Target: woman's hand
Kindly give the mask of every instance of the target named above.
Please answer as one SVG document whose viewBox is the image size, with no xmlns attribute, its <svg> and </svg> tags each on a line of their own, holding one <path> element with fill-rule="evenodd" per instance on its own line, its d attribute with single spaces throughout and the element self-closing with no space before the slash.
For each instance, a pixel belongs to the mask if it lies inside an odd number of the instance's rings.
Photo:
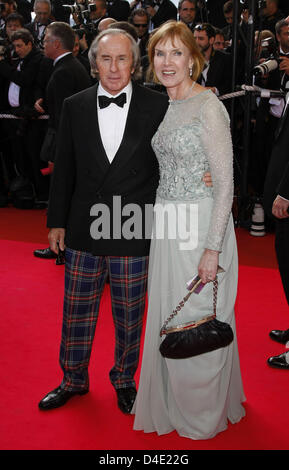
<svg viewBox="0 0 289 470">
<path fill-rule="evenodd" d="M 201 279 L 204 284 L 214 280 L 216 277 L 218 267 L 219 259 L 219 252 L 214 250 L 206 249 L 205 249 L 202 255 L 198 268 L 198 273 Z"/>
</svg>

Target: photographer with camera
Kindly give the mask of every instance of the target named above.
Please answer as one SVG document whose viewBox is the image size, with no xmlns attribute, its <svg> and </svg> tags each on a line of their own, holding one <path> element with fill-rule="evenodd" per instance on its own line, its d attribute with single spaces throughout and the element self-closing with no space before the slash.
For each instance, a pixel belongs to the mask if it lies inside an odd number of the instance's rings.
<svg viewBox="0 0 289 470">
<path fill-rule="evenodd" d="M 252 180 L 251 183 L 258 200 L 254 208 L 254 212 L 252 218 L 251 235 L 258 236 L 265 235 L 264 212 L 261 202 L 265 179 L 274 143 L 277 128 L 284 109 L 285 101 L 283 97 L 271 97 L 270 99 L 266 98 L 258 98 L 253 133 L 253 140 L 251 166 L 250 176 Z M 289 24 L 283 19 L 275 25 L 275 35 L 269 30 L 265 30 L 255 33 L 255 49 L 256 65 L 254 69 L 255 80 L 255 84 L 263 88 L 273 90 L 285 90 L 286 84 L 289 80 Z M 276 36 L 278 43 L 274 40 Z"/>
<path fill-rule="evenodd" d="M 281 85 L 285 83 L 289 78 L 289 22 L 287 19 L 283 19 L 276 24 L 276 34 L 277 40 L 279 44 L 279 55 L 280 59 L 279 68 L 282 74 Z"/>
<path fill-rule="evenodd" d="M 103 19 L 107 17 L 107 7 L 106 0 L 89 0 L 88 6 L 89 5 L 90 6 L 90 10 L 88 22 L 93 24 L 96 31 L 97 31 L 99 22 Z"/>
<path fill-rule="evenodd" d="M 35 17 L 33 21 L 24 27 L 29 30 L 33 36 L 36 45 L 43 49 L 43 41 L 46 29 L 46 27 L 53 21 L 50 19 L 51 15 L 51 5 L 50 0 L 35 0 L 34 9 Z"/>
<path fill-rule="evenodd" d="M 281 89 L 285 90 L 285 86 L 289 78 L 289 22 L 283 18 L 275 25 L 275 34 L 277 39 L 278 45 L 275 42 L 274 35 L 268 31 L 255 32 L 257 42 L 259 43 L 257 49 L 259 64 L 254 67 L 254 74 L 256 77 L 256 84 L 260 80 L 261 86 L 271 89 Z M 280 118 L 282 114 L 285 102 L 283 98 L 274 98 L 269 101 L 271 105 L 271 114 L 277 118 Z"/>
</svg>

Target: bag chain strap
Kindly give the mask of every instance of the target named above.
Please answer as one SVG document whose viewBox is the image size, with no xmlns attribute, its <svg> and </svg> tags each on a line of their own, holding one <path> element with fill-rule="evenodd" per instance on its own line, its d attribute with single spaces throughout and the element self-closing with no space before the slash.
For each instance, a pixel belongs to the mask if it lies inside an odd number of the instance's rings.
<svg viewBox="0 0 289 470">
<path fill-rule="evenodd" d="M 201 282 L 201 278 L 199 280 L 185 297 L 180 301 L 178 305 L 173 311 L 173 312 L 167 319 L 164 323 L 162 327 L 160 332 L 160 336 L 162 336 L 165 332 L 168 324 L 178 313 L 184 306 L 184 305 L 190 297 L 191 295 Z M 218 288 L 218 281 L 217 276 L 216 278 L 213 282 L 213 316 L 215 319 L 216 315 L 217 296 Z"/>
</svg>

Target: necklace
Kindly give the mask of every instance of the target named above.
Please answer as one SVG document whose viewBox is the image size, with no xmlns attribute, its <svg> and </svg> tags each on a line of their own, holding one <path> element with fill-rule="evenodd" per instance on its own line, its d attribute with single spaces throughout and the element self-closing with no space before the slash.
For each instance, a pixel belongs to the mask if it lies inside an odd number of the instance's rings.
<svg viewBox="0 0 289 470">
<path fill-rule="evenodd" d="M 182 98 L 177 100 L 169 99 L 169 103 L 173 102 L 174 101 L 183 101 L 187 99 L 188 98 L 191 91 L 194 87 L 196 82 L 194 81 L 193 81 L 191 86 L 189 88 L 186 94 Z"/>
</svg>

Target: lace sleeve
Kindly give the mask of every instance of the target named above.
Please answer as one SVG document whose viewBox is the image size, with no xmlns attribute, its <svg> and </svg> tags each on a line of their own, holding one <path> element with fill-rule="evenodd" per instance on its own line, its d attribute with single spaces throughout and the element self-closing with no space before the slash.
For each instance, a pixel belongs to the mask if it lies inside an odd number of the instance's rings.
<svg viewBox="0 0 289 470">
<path fill-rule="evenodd" d="M 214 199 L 209 229 L 205 246 L 206 248 L 218 251 L 222 251 L 223 240 L 231 211 L 233 199 L 233 153 L 230 129 L 230 124 L 229 117 L 225 108 L 221 102 L 212 94 L 203 106 L 201 112 L 201 120 L 203 125 L 202 138 L 203 144 L 209 164 L 213 183 L 213 199 Z"/>
</svg>

